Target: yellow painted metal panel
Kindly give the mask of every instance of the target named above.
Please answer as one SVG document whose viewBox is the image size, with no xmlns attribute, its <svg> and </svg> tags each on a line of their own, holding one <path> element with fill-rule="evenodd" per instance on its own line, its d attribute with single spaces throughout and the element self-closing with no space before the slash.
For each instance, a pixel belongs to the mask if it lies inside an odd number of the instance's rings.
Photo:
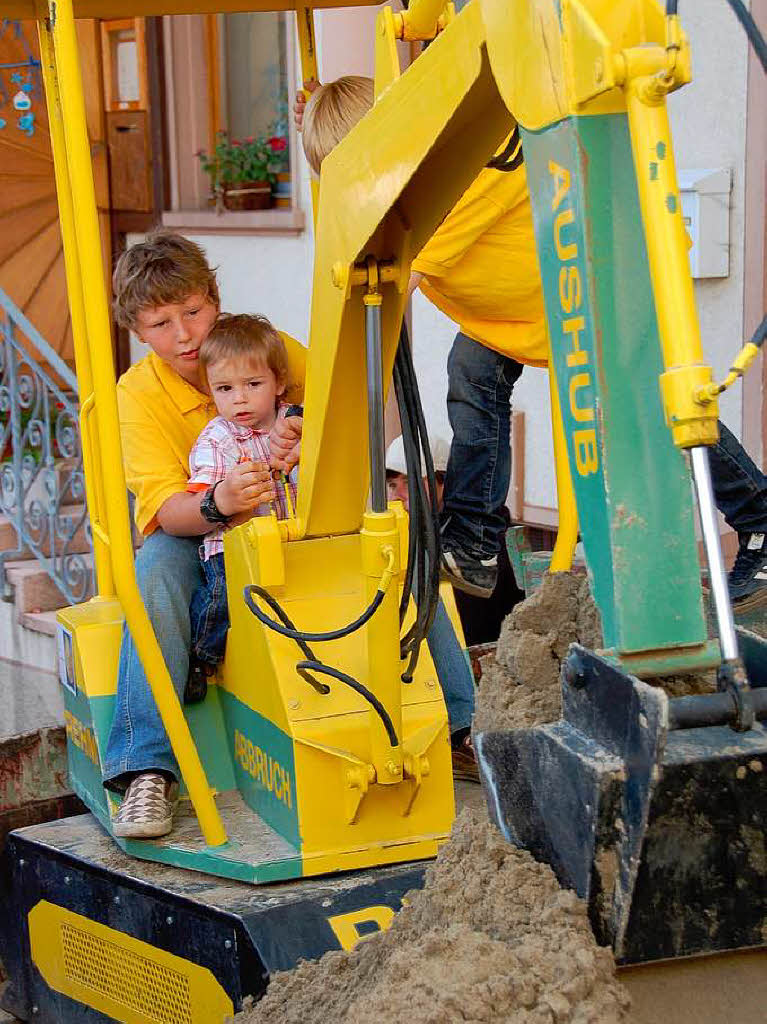
<svg viewBox="0 0 767 1024">
<path fill-rule="evenodd" d="M 77 638 L 73 648 L 77 656 L 75 668 L 77 688 L 89 698 L 113 695 L 116 691 L 119 653 L 124 621 L 119 601 L 95 599 L 85 604 L 64 609 L 57 616 L 59 622 Z"/>
<path fill-rule="evenodd" d="M 384 380 L 389 381 L 405 302 L 405 288 L 409 263 L 508 132 L 512 121 L 491 75 L 484 49 L 484 29 L 477 5 L 470 3 L 381 97 L 372 109 L 323 162 L 317 235 L 298 514 L 301 527 L 311 537 L 359 530 L 368 486 L 368 455 L 361 441 L 367 434 L 367 398 L 361 383 L 365 378 L 362 291 L 335 286 L 332 273 L 334 265 L 346 270 L 368 253 L 380 260 L 393 259 L 402 271 L 397 283 L 383 284 L 382 331 Z"/>
<path fill-rule="evenodd" d="M 50 988 L 125 1024 L 145 1024 L 149 1020 L 162 1024 L 216 1024 L 233 1015 L 233 1003 L 210 970 L 69 910 L 43 900 L 30 911 L 28 921 L 32 960 Z"/>
<path fill-rule="evenodd" d="M 433 663 L 425 645 L 412 683 L 401 682 L 402 663 L 388 649 L 398 645 L 398 577 L 389 589 L 394 621 L 384 630 L 375 630 L 379 608 L 367 626 L 334 640 L 310 643 L 319 658 L 367 686 L 386 707 L 395 724 L 400 748 L 384 747 L 380 720 L 363 696 L 339 681 L 318 676 L 330 685 L 330 693 L 319 694 L 295 669 L 304 657 L 296 642 L 261 625 L 240 597 L 247 584 L 262 583 L 258 532 L 239 527 L 228 534 L 224 546 L 229 585 L 231 626 L 220 687 L 269 724 L 263 731 L 275 747 L 273 724 L 292 742 L 298 834 L 304 874 L 351 869 L 435 855 L 438 843 L 448 835 L 454 815 L 451 761 L 447 715 Z M 391 538 L 391 523 L 405 526 L 404 518 L 380 514 L 385 529 L 378 539 L 367 516 L 368 533 L 284 542 L 285 583 L 267 588 L 299 630 L 324 633 L 354 621 L 370 600 L 375 564 L 375 544 L 400 544 L 396 534 Z M 386 777 L 390 761 L 406 768 Z M 258 744 L 258 734 L 247 738 Z"/>
</svg>

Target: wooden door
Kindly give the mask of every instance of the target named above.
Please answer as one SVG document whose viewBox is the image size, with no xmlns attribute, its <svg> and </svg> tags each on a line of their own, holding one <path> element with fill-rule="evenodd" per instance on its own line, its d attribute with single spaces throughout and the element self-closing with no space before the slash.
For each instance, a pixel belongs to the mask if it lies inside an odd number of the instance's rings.
<svg viewBox="0 0 767 1024">
<path fill-rule="evenodd" d="M 74 355 L 46 105 L 40 69 L 37 29 L 35 22 L 0 20 L 0 285 L 57 353 L 72 365 Z M 101 82 L 99 36 L 95 22 L 78 22 L 89 130 L 100 219 L 105 270 L 108 277 L 109 263 L 108 185 Z"/>
</svg>

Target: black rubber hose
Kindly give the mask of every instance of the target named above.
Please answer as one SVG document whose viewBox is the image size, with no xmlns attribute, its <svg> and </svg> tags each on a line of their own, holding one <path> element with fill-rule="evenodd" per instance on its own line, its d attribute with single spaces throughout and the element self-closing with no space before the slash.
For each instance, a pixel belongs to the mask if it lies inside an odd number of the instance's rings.
<svg viewBox="0 0 767 1024">
<path fill-rule="evenodd" d="M 347 685 L 365 699 L 374 709 L 378 715 L 387 733 L 391 746 L 396 747 L 400 745 L 390 717 L 384 707 L 373 693 L 352 677 L 341 671 L 316 660 L 298 662 L 296 667 L 299 671 L 304 670 L 327 675 Z"/>
<path fill-rule="evenodd" d="M 406 420 L 412 417 L 416 442 L 413 454 L 416 477 L 416 491 L 420 509 L 417 596 L 418 613 L 414 624 L 403 639 L 403 649 L 412 656 L 403 677 L 412 678 L 421 643 L 428 633 L 435 614 L 439 595 L 439 527 L 435 477 L 427 429 L 419 395 L 417 381 L 406 329 L 403 324 L 400 349 L 397 354 L 405 392 Z M 421 477 L 421 449 L 428 483 L 427 493 L 424 489 Z M 407 446 L 406 432 L 403 425 L 403 440 Z"/>
<path fill-rule="evenodd" d="M 743 28 L 763 68 L 767 73 L 767 44 L 752 15 L 741 0 L 726 0 Z M 678 10 L 678 0 L 666 0 L 666 16 L 676 15 Z"/>
<path fill-rule="evenodd" d="M 283 625 L 267 616 L 257 605 L 252 595 L 254 593 L 265 601 L 280 618 L 287 617 L 275 600 L 262 588 L 252 584 L 243 587 L 243 597 L 251 612 L 265 625 L 279 634 L 294 640 L 298 643 L 304 654 L 313 657 L 304 645 L 307 642 L 321 642 L 333 640 L 346 636 L 358 629 L 370 619 L 382 602 L 385 592 L 379 589 L 367 609 L 355 620 L 344 627 L 323 633 L 310 633 L 296 629 L 293 624 Z"/>
<path fill-rule="evenodd" d="M 411 432 L 411 425 L 406 404 L 404 386 L 401 369 L 401 358 L 398 351 L 395 359 L 394 374 L 394 382 L 395 392 L 403 433 L 403 447 L 405 454 L 408 484 L 409 505 L 416 514 L 415 504 L 416 499 L 412 476 L 408 462 L 410 455 L 409 446 L 405 440 L 405 434 Z M 399 614 L 400 628 L 404 621 L 413 587 L 417 534 L 413 526 L 413 516 L 409 516 L 408 551 L 406 571 L 400 603 Z M 399 344 L 403 344 L 404 321 Z"/>
<path fill-rule="evenodd" d="M 436 610 L 439 568 L 438 525 L 436 502 L 436 483 L 427 432 L 421 406 L 406 326 L 403 321 L 395 364 L 395 390 L 399 407 L 408 483 L 409 510 L 408 561 L 400 606 L 400 626 L 403 621 L 412 595 L 416 605 L 416 618 L 401 640 L 401 657 L 410 659 L 403 675 L 404 681 L 410 681 L 416 665 L 422 641 L 427 635 Z M 431 486 L 424 489 L 422 466 L 426 469 L 427 480 L 431 479 Z"/>
<path fill-rule="evenodd" d="M 761 323 L 754 333 L 750 341 L 759 348 L 761 348 L 767 338 L 767 315 L 765 315 Z"/>
<path fill-rule="evenodd" d="M 767 44 L 752 16 L 741 0 L 726 0 L 743 27 L 754 50 L 765 72 L 767 72 Z"/>
</svg>

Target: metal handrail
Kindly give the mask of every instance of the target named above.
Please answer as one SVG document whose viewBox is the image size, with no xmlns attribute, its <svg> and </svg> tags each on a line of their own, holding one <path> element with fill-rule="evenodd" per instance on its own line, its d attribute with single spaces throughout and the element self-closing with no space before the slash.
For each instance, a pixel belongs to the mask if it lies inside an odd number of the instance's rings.
<svg viewBox="0 0 767 1024">
<path fill-rule="evenodd" d="M 60 591 L 66 603 L 77 604 L 88 598 L 93 592 L 93 571 L 88 552 L 71 550 L 85 536 L 89 550 L 93 545 L 86 506 L 77 381 L 75 374 L 4 291 L 0 288 L 0 513 L 8 518 L 16 534 L 16 548 L 0 552 L 0 591 L 6 599 L 11 595 L 6 573 L 6 563 L 30 551 Z M 78 504 L 83 506 L 80 512 L 71 513 Z"/>
</svg>

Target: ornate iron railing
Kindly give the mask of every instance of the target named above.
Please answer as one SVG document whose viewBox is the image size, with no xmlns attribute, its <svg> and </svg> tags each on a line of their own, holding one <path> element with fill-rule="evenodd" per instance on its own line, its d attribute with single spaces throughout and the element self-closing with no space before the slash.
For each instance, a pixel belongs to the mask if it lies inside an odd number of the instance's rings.
<svg viewBox="0 0 767 1024">
<path fill-rule="evenodd" d="M 0 552 L 0 588 L 4 597 L 10 596 L 5 564 L 29 550 L 60 590 L 67 603 L 75 604 L 87 599 L 93 591 L 93 556 L 81 548 L 93 548 L 85 501 L 85 487 L 79 426 L 78 390 L 76 376 L 5 293 L 0 288 L 0 512 L 12 523 L 16 534 L 16 548 Z"/>
</svg>

